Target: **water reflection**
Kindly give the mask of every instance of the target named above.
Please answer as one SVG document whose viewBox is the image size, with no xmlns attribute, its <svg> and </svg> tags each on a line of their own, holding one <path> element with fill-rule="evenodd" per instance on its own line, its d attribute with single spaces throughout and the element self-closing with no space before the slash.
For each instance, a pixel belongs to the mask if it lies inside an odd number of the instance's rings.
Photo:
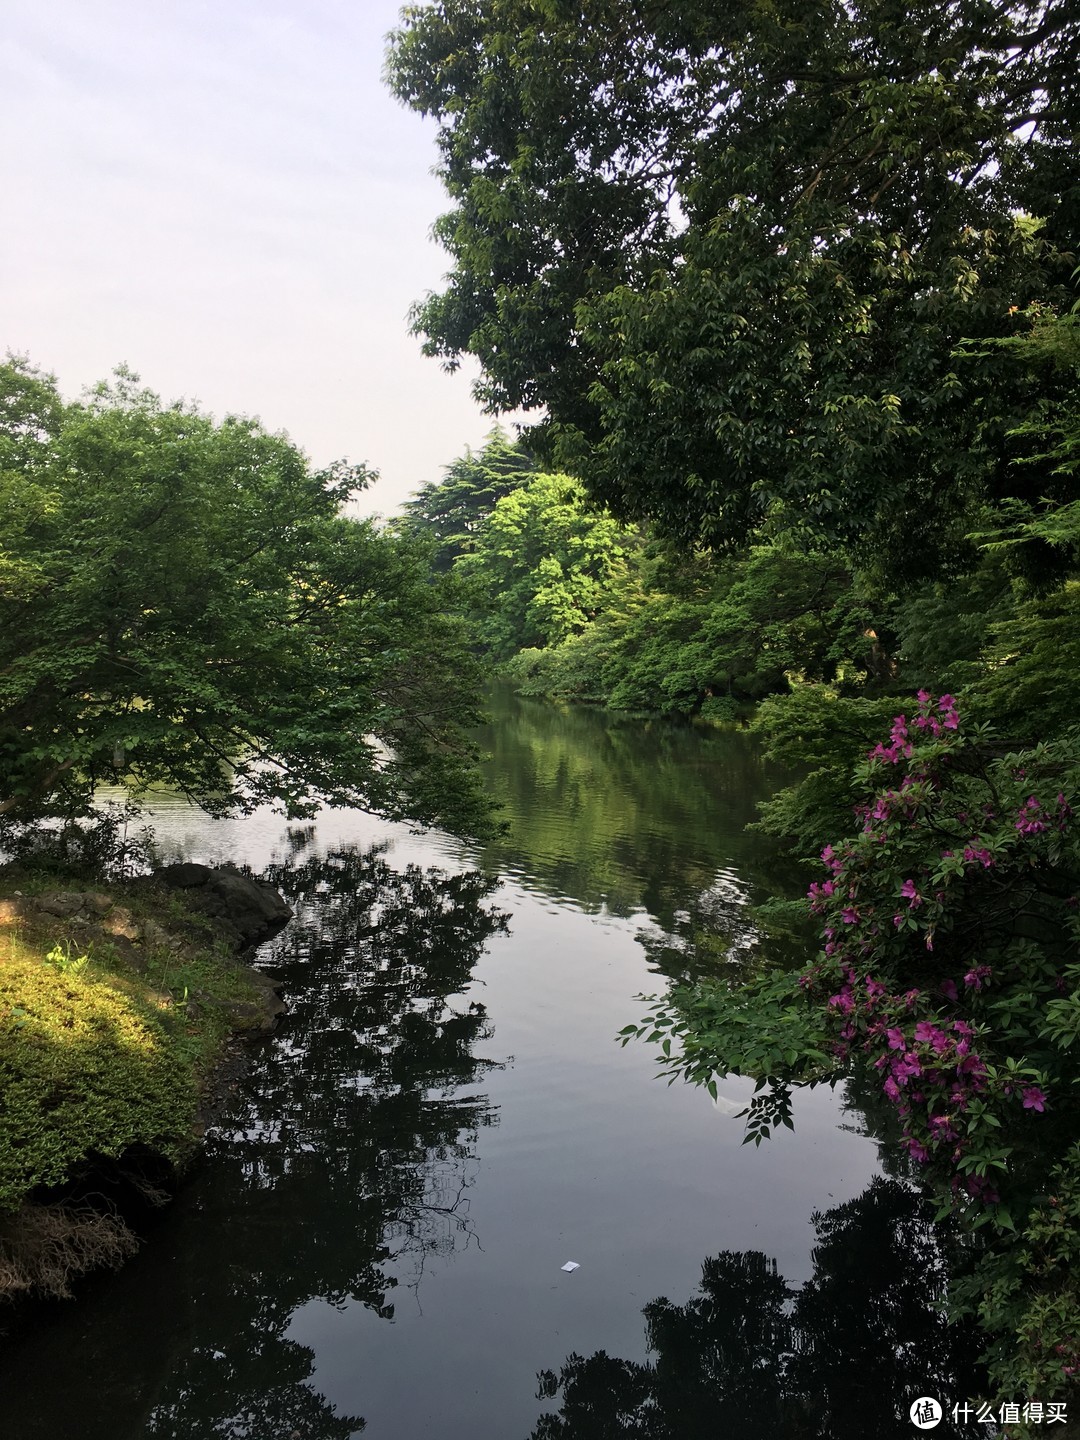
<svg viewBox="0 0 1080 1440">
<path fill-rule="evenodd" d="M 672 926 L 688 895 L 712 891 L 718 881 L 718 866 L 745 896 L 747 869 L 764 890 L 774 888 L 775 845 L 744 830 L 770 780 L 755 739 L 745 733 L 635 720 L 584 707 L 560 707 L 525 699 L 500 686 L 490 697 L 491 724 L 481 737 L 492 787 L 502 797 L 509 833 L 483 851 L 485 863 L 510 872 L 528 886 L 594 913 L 602 908 L 619 917 L 649 912 L 664 928 Z"/>
<path fill-rule="evenodd" d="M 986 1381 L 975 1360 L 980 1344 L 972 1330 L 947 1326 L 935 1303 L 945 1292 L 947 1262 L 940 1232 L 933 1227 L 926 1204 L 912 1189 L 893 1180 L 875 1179 L 861 1197 L 812 1218 L 817 1233 L 813 1277 L 799 1289 L 791 1288 L 764 1253 L 725 1252 L 704 1260 L 700 1292 L 680 1306 L 661 1296 L 643 1308 L 650 1359 L 645 1364 L 619 1359 L 600 1350 L 587 1358 L 572 1354 L 558 1372 L 540 1372 L 538 1399 L 561 1400 L 560 1410 L 541 1416 L 529 1440 L 715 1440 L 716 1435 L 736 1435 L 745 1440 L 857 1440 L 910 1436 L 909 1405 L 920 1395 L 938 1396 L 948 1407 L 978 1393 Z M 986 1433 L 982 1427 L 956 1427 L 947 1416 L 937 1434 L 956 1437 Z"/>
<path fill-rule="evenodd" d="M 297 1308 L 315 1298 L 340 1306 L 356 1301 L 389 1320 L 399 1273 L 416 1287 L 427 1256 L 477 1242 L 469 1219 L 468 1197 L 478 1131 L 496 1122 L 492 1106 L 472 1088 L 494 1063 L 472 1053 L 491 1033 L 482 1005 L 454 1003 L 488 937 L 505 927 L 505 917 L 483 904 L 495 884 L 477 872 L 449 876 L 414 866 L 395 872 L 377 850 L 339 852 L 278 865 L 271 877 L 297 906 L 297 918 L 277 943 L 267 962 L 284 980 L 292 1007 L 269 1065 L 258 1064 L 245 1079 L 230 1121 L 210 1142 L 213 1185 L 204 1187 L 205 1217 L 193 1282 L 192 1330 L 184 1353 L 149 1419 L 146 1435 L 173 1440 L 194 1436 L 287 1437 L 294 1432 L 327 1440 L 346 1440 L 364 1427 L 359 1416 L 337 1415 L 312 1385 L 314 1353 L 286 1335 Z"/>
</svg>

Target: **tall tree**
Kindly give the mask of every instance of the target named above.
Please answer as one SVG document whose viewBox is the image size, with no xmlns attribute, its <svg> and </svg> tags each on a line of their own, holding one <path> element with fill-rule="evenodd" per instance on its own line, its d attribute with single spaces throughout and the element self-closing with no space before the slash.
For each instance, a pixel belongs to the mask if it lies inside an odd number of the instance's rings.
<svg viewBox="0 0 1080 1440">
<path fill-rule="evenodd" d="M 434 542 L 433 565 L 438 572 L 450 570 L 456 559 L 475 550 L 479 535 L 495 505 L 503 498 L 526 484 L 538 468 L 534 459 L 520 443 L 513 442 L 501 428 L 495 427 L 478 453 L 469 450 L 449 465 L 442 481 L 429 481 L 412 497 L 405 502 L 399 527 L 404 533 L 422 535 Z"/>
<path fill-rule="evenodd" d="M 124 371 L 81 403 L 64 405 L 52 379 L 15 360 L 0 368 L 0 768 L 0 813 L 19 820 L 88 809 L 96 783 L 124 776 L 135 788 L 160 782 L 178 787 L 216 812 L 275 800 L 297 815 L 324 801 L 470 830 L 483 824 L 484 809 L 463 728 L 476 719 L 477 672 L 459 621 L 449 614 L 420 547 L 342 515 L 343 502 L 372 477 L 344 464 L 316 473 L 287 437 L 268 434 L 256 422 L 231 416 L 218 425 L 188 405 L 165 406 Z"/>
<path fill-rule="evenodd" d="M 444 0 L 408 10 L 391 45 L 389 80 L 405 103 L 440 120 L 441 173 L 455 206 L 437 228 L 455 263 L 447 289 L 417 308 L 416 327 L 449 365 L 471 352 L 484 366 L 477 394 L 491 409 L 546 408 L 534 438 L 623 516 L 657 518 L 671 534 L 713 545 L 740 542 L 751 528 L 771 524 L 827 536 L 899 571 L 933 571 L 960 555 L 972 503 L 1009 492 L 1036 498 L 1056 482 L 1047 467 L 1011 468 L 1018 442 L 1007 437 L 1032 404 L 1026 378 L 992 353 L 960 365 L 953 354 L 962 337 L 1003 337 L 1023 330 L 1029 301 L 1061 306 L 1080 209 L 1075 143 L 1080 107 L 1074 64 L 1080 17 L 1064 0 L 823 1 L 817 4 L 708 0 L 678 6 L 618 0 Z"/>
<path fill-rule="evenodd" d="M 490 511 L 473 551 L 458 561 L 457 573 L 473 581 L 479 614 L 478 631 L 482 642 L 497 659 L 505 660 L 524 646 L 556 645 L 582 630 L 599 613 L 626 572 L 627 551 L 636 543 L 611 516 L 585 507 L 580 484 L 566 475 L 538 473 L 524 486 L 501 498 Z"/>
</svg>

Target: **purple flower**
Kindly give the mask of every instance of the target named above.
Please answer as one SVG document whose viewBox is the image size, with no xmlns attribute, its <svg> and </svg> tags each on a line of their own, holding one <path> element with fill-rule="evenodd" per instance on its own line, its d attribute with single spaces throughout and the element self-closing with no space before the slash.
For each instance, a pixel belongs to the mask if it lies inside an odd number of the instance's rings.
<svg viewBox="0 0 1080 1440">
<path fill-rule="evenodd" d="M 901 1085 L 906 1083 L 908 1079 L 919 1078 L 923 1073 L 921 1064 L 917 1056 L 910 1051 L 900 1061 L 894 1061 L 892 1065 L 892 1073 Z"/>
<path fill-rule="evenodd" d="M 903 1051 L 906 1047 L 906 1040 L 904 1034 L 897 1028 L 894 1027 L 887 1030 L 887 1042 L 890 1049 L 899 1050 Z"/>
<path fill-rule="evenodd" d="M 1023 1108 L 1041 1112 L 1045 1111 L 1046 1097 L 1038 1086 L 1030 1085 L 1023 1088 Z"/>
<path fill-rule="evenodd" d="M 941 1054 L 949 1045 L 949 1037 L 939 1028 L 928 1021 L 920 1021 L 915 1025 L 914 1037 L 917 1042 L 931 1045 L 936 1053 Z"/>
<path fill-rule="evenodd" d="M 987 848 L 978 846 L 973 842 L 963 849 L 963 858 L 965 862 L 970 863 L 978 862 L 985 868 L 991 868 L 995 863 L 992 854 Z"/>
<path fill-rule="evenodd" d="M 903 882 L 900 893 L 902 897 L 908 898 L 911 908 L 916 908 L 922 904 L 922 897 L 913 879 L 909 878 Z"/>
<path fill-rule="evenodd" d="M 1040 833 L 1048 828 L 1046 822 L 1039 817 L 1043 811 L 1041 805 L 1036 796 L 1031 795 L 1018 812 L 1014 827 L 1021 835 L 1032 835 Z"/>
<path fill-rule="evenodd" d="M 948 999 L 955 1002 L 958 998 L 958 993 L 956 983 L 950 979 L 945 979 L 940 984 L 941 993 Z"/>
<path fill-rule="evenodd" d="M 991 967 L 984 965 L 975 967 L 964 975 L 964 984 L 977 992 L 982 990 L 985 981 L 989 979 L 992 973 Z"/>
</svg>

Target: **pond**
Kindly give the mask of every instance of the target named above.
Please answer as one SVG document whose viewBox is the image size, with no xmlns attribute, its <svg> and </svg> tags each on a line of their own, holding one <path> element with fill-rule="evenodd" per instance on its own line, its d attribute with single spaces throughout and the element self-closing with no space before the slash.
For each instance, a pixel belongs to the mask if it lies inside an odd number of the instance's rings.
<svg viewBox="0 0 1080 1440">
<path fill-rule="evenodd" d="M 349 1440 L 540 1440 L 544 1437 L 856 1437 L 912 1434 L 905 1407 L 920 1393 L 957 1401 L 974 1392 L 969 1340 L 948 1336 L 931 1302 L 941 1289 L 944 1257 L 920 1202 L 883 1168 L 858 1112 L 828 1090 L 799 1096 L 794 1129 L 757 1149 L 741 1144 L 747 1081 L 725 1080 L 717 1104 L 702 1090 L 659 1082 L 654 1051 L 614 1037 L 672 977 L 724 969 L 754 938 L 746 906 L 786 881 L 770 845 L 743 829 L 773 782 L 750 737 L 547 706 L 497 691 L 484 737 L 490 783 L 503 798 L 510 833 L 484 850 L 350 812 L 291 829 L 270 813 L 216 823 L 163 796 L 152 819 L 163 854 L 268 867 L 299 913 L 258 959 L 282 979 L 291 1012 L 237 1085 L 200 1168 L 124 1272 L 88 1282 L 77 1302 L 48 1309 L 2 1350 L 0 1409 L 11 1437 L 92 1440 Z"/>
</svg>

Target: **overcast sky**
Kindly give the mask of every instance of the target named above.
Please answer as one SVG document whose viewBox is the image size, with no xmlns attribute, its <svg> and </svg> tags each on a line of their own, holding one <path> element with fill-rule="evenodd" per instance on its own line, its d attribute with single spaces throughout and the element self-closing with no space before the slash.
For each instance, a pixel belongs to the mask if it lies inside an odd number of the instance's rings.
<svg viewBox="0 0 1080 1440">
<path fill-rule="evenodd" d="M 448 376 L 407 331 L 408 306 L 439 285 L 450 260 L 429 238 L 431 223 L 449 202 L 430 169 L 435 164 L 434 126 L 398 105 L 380 81 L 386 32 L 397 22 L 399 5 L 389 0 L 3 0 L 0 39 L 0 343 L 55 373 L 69 398 L 125 361 L 166 399 L 193 398 L 219 417 L 229 412 L 258 415 L 271 430 L 285 430 L 319 465 L 343 457 L 375 467 L 383 475 L 363 507 L 387 512 L 470 445 L 477 448 L 493 423 L 470 399 L 471 369 Z"/>
</svg>

